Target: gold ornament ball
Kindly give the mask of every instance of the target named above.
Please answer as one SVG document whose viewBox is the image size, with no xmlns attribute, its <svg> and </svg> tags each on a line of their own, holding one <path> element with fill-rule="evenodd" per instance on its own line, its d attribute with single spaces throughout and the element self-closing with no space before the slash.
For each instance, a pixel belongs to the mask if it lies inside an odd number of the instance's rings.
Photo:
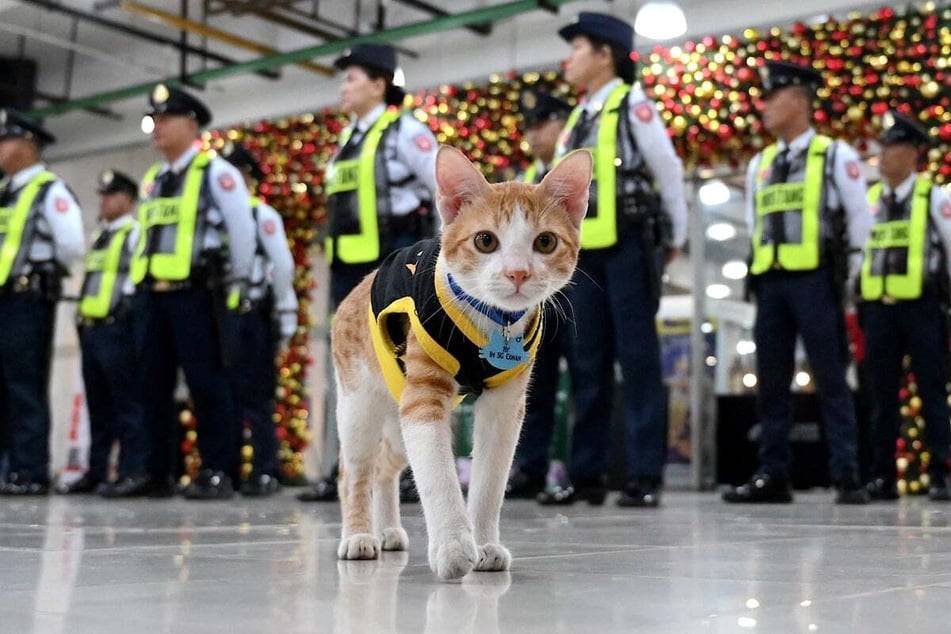
<svg viewBox="0 0 951 634">
<path fill-rule="evenodd" d="M 909 462 L 907 458 L 903 457 L 900 457 L 896 460 L 896 464 L 899 471 L 903 472 L 907 470 Z"/>
<path fill-rule="evenodd" d="M 933 99 L 938 95 L 940 91 L 940 87 L 938 82 L 932 80 L 927 82 L 923 83 L 920 90 L 922 96 L 928 99 Z"/>
<path fill-rule="evenodd" d="M 922 399 L 918 396 L 914 396 L 909 400 L 909 404 L 914 410 L 919 411 L 922 405 Z"/>
<path fill-rule="evenodd" d="M 254 454 L 254 450 L 252 446 L 248 445 L 244 445 L 241 449 L 241 455 L 243 460 L 249 461 L 253 458 Z"/>
<path fill-rule="evenodd" d="M 914 480 L 909 483 L 909 489 L 911 493 L 918 493 L 921 489 L 921 484 L 918 480 Z"/>
</svg>

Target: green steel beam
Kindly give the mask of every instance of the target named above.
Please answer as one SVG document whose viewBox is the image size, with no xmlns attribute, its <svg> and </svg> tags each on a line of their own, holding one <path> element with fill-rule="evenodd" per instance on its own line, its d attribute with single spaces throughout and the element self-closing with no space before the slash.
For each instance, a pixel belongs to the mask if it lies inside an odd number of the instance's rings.
<svg viewBox="0 0 951 634">
<path fill-rule="evenodd" d="M 189 83 L 202 83 L 240 74 L 244 74 L 299 62 L 321 56 L 339 53 L 357 44 L 368 43 L 389 43 L 403 39 L 480 23 L 504 20 L 536 9 L 548 9 L 571 3 L 577 0 L 516 0 L 507 3 L 458 13 L 364 35 L 355 36 L 293 51 L 260 57 L 253 60 L 228 65 L 191 74 L 187 78 Z M 30 115 L 39 118 L 64 114 L 74 110 L 93 107 L 146 94 L 158 83 L 181 84 L 181 77 L 170 77 L 164 80 L 154 80 L 71 100 L 66 102 L 31 111 Z"/>
</svg>

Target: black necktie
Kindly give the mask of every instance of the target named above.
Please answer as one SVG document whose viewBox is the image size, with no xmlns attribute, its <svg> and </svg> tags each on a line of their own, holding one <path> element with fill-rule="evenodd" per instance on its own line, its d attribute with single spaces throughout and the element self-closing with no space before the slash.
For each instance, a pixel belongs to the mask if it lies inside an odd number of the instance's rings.
<svg viewBox="0 0 951 634">
<path fill-rule="evenodd" d="M 175 172 L 171 169 L 168 169 L 160 174 L 156 179 L 154 188 L 155 194 L 154 198 L 174 196 L 174 182 L 176 178 Z"/>
<path fill-rule="evenodd" d="M 595 117 L 586 109 L 582 109 L 573 129 L 572 129 L 568 145 L 570 149 L 577 149 L 583 147 L 583 144 L 591 130 Z"/>
<path fill-rule="evenodd" d="M 903 201 L 897 199 L 893 191 L 886 194 L 883 198 L 883 202 L 887 215 L 887 219 L 890 221 L 902 219 L 905 214 L 904 204 Z"/>
<path fill-rule="evenodd" d="M 785 148 L 778 153 L 773 163 L 772 170 L 769 181 L 772 184 L 782 183 L 786 182 L 790 170 L 789 149 Z M 784 212 L 774 212 L 769 214 L 769 223 L 772 242 L 776 245 L 782 244 L 786 242 L 786 236 L 784 218 Z"/>
<path fill-rule="evenodd" d="M 8 181 L 7 183 L 0 183 L 0 207 L 5 207 L 9 205 L 12 201 L 13 197 L 13 193 L 11 185 Z"/>
</svg>

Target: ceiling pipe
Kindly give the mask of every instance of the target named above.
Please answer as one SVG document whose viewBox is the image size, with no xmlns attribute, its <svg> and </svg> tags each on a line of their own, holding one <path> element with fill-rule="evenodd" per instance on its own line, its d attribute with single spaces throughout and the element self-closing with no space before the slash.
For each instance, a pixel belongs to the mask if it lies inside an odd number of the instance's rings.
<svg viewBox="0 0 951 634">
<path fill-rule="evenodd" d="M 423 21 L 375 33 L 357 36 L 234 64 L 224 67 L 191 74 L 188 79 L 198 82 L 207 82 L 231 76 L 293 64 L 316 57 L 339 53 L 357 44 L 370 43 L 388 43 L 406 38 L 463 27 L 473 24 L 502 20 L 541 8 L 543 4 L 547 6 L 562 6 L 578 0 L 516 0 L 504 4 L 467 11 L 452 15 Z M 54 116 L 75 110 L 147 94 L 157 82 L 151 81 L 76 99 L 66 104 L 56 105 L 32 111 L 32 115 L 38 117 Z M 178 78 L 171 77 L 166 80 L 171 84 L 181 83 Z"/>
<path fill-rule="evenodd" d="M 450 14 L 446 11 L 421 0 L 395 0 L 401 4 L 410 7 L 437 17 L 444 17 Z M 484 36 L 491 34 L 492 30 L 492 25 L 490 21 L 486 23 L 469 25 L 464 27 L 477 34 Z"/>
<path fill-rule="evenodd" d="M 118 4 L 119 8 L 128 12 L 153 18 L 187 32 L 198 34 L 240 48 L 268 56 L 280 53 L 275 49 L 268 47 L 217 28 L 195 22 L 172 13 L 148 6 L 129 0 L 121 0 Z M 332 76 L 335 72 L 332 68 L 304 61 L 296 61 L 297 65 L 310 71 L 328 76 Z"/>
<path fill-rule="evenodd" d="M 109 20 L 90 13 L 45 0 L 19 0 L 26 4 L 73 17 L 147 41 L 179 50 L 181 46 L 177 40 L 157 35 L 148 31 L 136 28 L 117 21 Z M 239 63 L 234 59 L 192 46 L 187 46 L 184 50 L 188 53 L 226 65 Z M 254 72 L 272 79 L 278 78 L 279 74 L 271 70 L 263 69 Z"/>
</svg>

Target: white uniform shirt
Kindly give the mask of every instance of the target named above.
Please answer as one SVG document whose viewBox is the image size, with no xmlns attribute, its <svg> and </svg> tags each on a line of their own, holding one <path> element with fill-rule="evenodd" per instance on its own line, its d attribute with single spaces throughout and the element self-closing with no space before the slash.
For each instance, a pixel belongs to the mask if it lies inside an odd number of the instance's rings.
<svg viewBox="0 0 951 634">
<path fill-rule="evenodd" d="M 259 272 L 273 289 L 275 303 L 275 311 L 280 312 L 297 312 L 298 302 L 293 286 L 294 272 L 294 264 L 287 240 L 281 216 L 274 208 L 262 201 L 257 208 L 257 236 L 265 253 L 266 262 L 255 262 L 255 267 L 263 266 L 264 271 L 254 271 L 253 279 L 258 279 Z"/>
<path fill-rule="evenodd" d="M 656 184 L 663 203 L 664 210 L 671 220 L 673 232 L 673 246 L 679 248 L 686 242 L 687 224 L 687 211 L 684 190 L 682 161 L 677 155 L 654 102 L 647 98 L 639 84 L 633 84 L 628 96 L 628 122 L 637 146 L 637 150 L 643 158 Z M 612 91 L 623 82 L 620 78 L 616 78 L 579 103 L 589 116 L 594 116 L 601 111 L 603 104 Z"/>
<path fill-rule="evenodd" d="M 936 184 L 931 188 L 929 213 L 945 251 L 949 278 L 951 280 L 951 197 L 943 188 Z M 913 173 L 894 190 L 894 198 L 899 201 L 908 199 L 912 194 L 918 174 Z M 883 181 L 882 198 L 893 193 L 891 188 Z M 872 212 L 877 212 L 880 208 L 873 208 Z"/>
<path fill-rule="evenodd" d="M 391 183 L 399 183 L 411 176 L 415 177 L 415 181 L 403 186 L 390 186 L 391 211 L 394 216 L 402 216 L 416 211 L 424 200 L 435 201 L 435 161 L 438 144 L 430 128 L 407 112 L 401 115 L 398 133 L 390 136 L 382 150 L 386 152 L 387 181 Z M 386 110 L 386 104 L 380 104 L 351 126 L 348 132 L 352 134 L 365 134 Z"/>
<path fill-rule="evenodd" d="M 209 163 L 207 182 L 212 205 L 208 211 L 208 219 L 212 225 L 219 223 L 223 220 L 227 233 L 227 240 L 231 261 L 231 279 L 236 280 L 247 280 L 250 276 L 255 247 L 255 227 L 250 207 L 250 203 L 241 172 L 234 166 L 222 158 L 217 156 Z M 179 173 L 186 168 L 198 151 L 195 147 L 190 147 L 186 152 L 172 163 L 164 163 L 156 175 L 156 180 L 167 171 L 172 170 Z M 218 249 L 223 245 L 222 238 L 216 231 L 207 231 L 202 249 Z"/>
<path fill-rule="evenodd" d="M 845 210 L 849 247 L 853 251 L 849 258 L 849 275 L 851 280 L 859 273 L 863 250 L 873 223 L 867 201 L 867 191 L 860 166 L 857 152 L 849 145 L 842 141 L 835 141 L 834 160 L 832 175 L 833 182 L 827 185 L 827 208 L 834 209 L 840 205 Z M 749 162 L 746 178 L 746 219 L 750 234 L 754 233 L 755 217 L 756 180 L 762 156 L 762 151 Z M 811 128 L 788 144 L 791 156 L 795 156 L 804 154 L 816 132 Z M 779 152 L 788 148 L 783 140 L 779 140 Z"/>
<path fill-rule="evenodd" d="M 85 254 L 84 233 L 80 206 L 63 181 L 57 177 L 47 189 L 36 227 L 38 233 L 51 236 L 52 242 L 36 237 L 29 246 L 29 263 L 35 263 L 55 260 L 67 270 Z M 9 190 L 13 192 L 20 192 L 40 172 L 47 170 L 45 165 L 38 163 L 14 174 L 10 179 Z"/>
</svg>

